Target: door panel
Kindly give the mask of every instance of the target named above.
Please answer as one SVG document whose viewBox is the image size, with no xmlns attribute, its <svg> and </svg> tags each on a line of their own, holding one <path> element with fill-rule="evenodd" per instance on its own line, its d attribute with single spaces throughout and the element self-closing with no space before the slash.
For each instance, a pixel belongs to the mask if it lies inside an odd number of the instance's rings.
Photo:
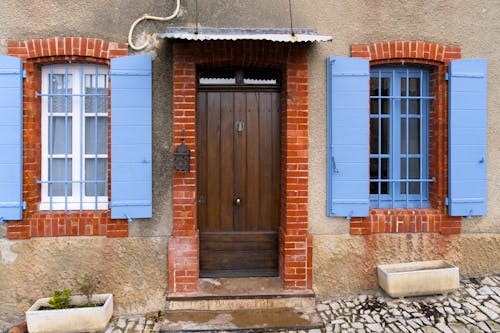
<svg viewBox="0 0 500 333">
<path fill-rule="evenodd" d="M 200 276 L 277 276 L 278 260 L 278 232 L 280 213 L 280 176 L 279 91 L 257 91 L 199 91 L 197 112 L 198 154 L 197 172 L 198 206 L 198 225 L 200 233 Z M 240 203 L 236 205 L 236 199 L 240 199 Z"/>
</svg>

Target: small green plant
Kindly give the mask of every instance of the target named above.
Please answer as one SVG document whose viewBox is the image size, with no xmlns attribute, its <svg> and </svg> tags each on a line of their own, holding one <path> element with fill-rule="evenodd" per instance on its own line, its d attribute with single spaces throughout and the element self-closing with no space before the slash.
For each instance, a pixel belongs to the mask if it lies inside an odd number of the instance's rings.
<svg viewBox="0 0 500 333">
<path fill-rule="evenodd" d="M 79 280 L 77 280 L 78 290 L 81 293 L 86 296 L 88 305 L 91 306 L 93 305 L 92 298 L 93 295 L 96 291 L 100 283 L 100 281 L 94 276 L 87 274 L 86 274 Z"/>
<path fill-rule="evenodd" d="M 70 289 L 66 289 L 62 291 L 58 290 L 54 291 L 53 295 L 48 302 L 51 305 L 52 309 L 63 309 L 68 308 L 70 307 L 69 303 L 72 292 Z"/>
</svg>

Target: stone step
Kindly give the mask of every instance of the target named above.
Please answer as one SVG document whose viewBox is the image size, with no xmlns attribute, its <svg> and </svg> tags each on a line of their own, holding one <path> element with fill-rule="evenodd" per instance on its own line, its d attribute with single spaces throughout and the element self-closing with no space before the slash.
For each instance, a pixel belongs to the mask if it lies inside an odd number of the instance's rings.
<svg viewBox="0 0 500 333">
<path fill-rule="evenodd" d="M 309 290 L 284 290 L 281 286 L 281 281 L 277 278 L 220 278 L 216 279 L 200 279 L 199 290 L 194 293 L 171 293 L 167 295 L 167 310 L 171 311 L 178 310 L 194 310 L 205 311 L 251 309 L 294 308 L 311 308 L 315 306 L 315 295 L 313 291 Z"/>
<path fill-rule="evenodd" d="M 178 332 L 264 332 L 294 330 L 316 330 L 320 332 L 324 326 L 315 308 L 275 308 L 273 309 L 252 309 L 205 311 L 188 311 L 182 310 L 166 312 L 160 331 L 169 333 Z"/>
</svg>

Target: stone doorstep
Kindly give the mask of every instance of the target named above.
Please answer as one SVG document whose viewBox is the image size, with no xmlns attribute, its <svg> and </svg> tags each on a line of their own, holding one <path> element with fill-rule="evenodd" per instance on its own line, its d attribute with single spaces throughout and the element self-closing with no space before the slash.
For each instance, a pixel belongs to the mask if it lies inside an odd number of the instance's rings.
<svg viewBox="0 0 500 333">
<path fill-rule="evenodd" d="M 315 308 L 275 308 L 273 309 L 217 310 L 215 311 L 187 311 L 183 310 L 171 311 L 167 311 L 160 331 L 169 333 L 178 332 L 261 332 L 288 330 L 300 330 L 321 329 L 325 327 Z"/>
<path fill-rule="evenodd" d="M 218 278 L 216 279 L 200 279 L 198 292 L 192 293 L 171 293 L 167 295 L 167 311 L 182 310 L 196 310 L 203 311 L 257 309 L 288 308 L 311 308 L 315 307 L 315 296 L 314 292 L 310 290 L 298 291 L 284 291 L 278 278 Z"/>
</svg>

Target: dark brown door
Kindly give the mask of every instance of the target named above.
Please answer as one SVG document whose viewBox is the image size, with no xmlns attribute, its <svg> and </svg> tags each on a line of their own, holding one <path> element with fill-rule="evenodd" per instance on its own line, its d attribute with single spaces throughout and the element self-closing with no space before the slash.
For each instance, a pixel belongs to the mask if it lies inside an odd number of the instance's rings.
<svg viewBox="0 0 500 333">
<path fill-rule="evenodd" d="M 198 205 L 197 216 L 200 235 L 200 277 L 224 276 L 278 276 L 278 232 L 280 216 L 280 143 L 279 118 L 280 94 L 276 90 L 261 88 L 241 90 L 234 88 L 230 90 L 200 89 L 197 98 L 197 128 L 198 134 L 197 161 L 197 199 Z"/>
</svg>

